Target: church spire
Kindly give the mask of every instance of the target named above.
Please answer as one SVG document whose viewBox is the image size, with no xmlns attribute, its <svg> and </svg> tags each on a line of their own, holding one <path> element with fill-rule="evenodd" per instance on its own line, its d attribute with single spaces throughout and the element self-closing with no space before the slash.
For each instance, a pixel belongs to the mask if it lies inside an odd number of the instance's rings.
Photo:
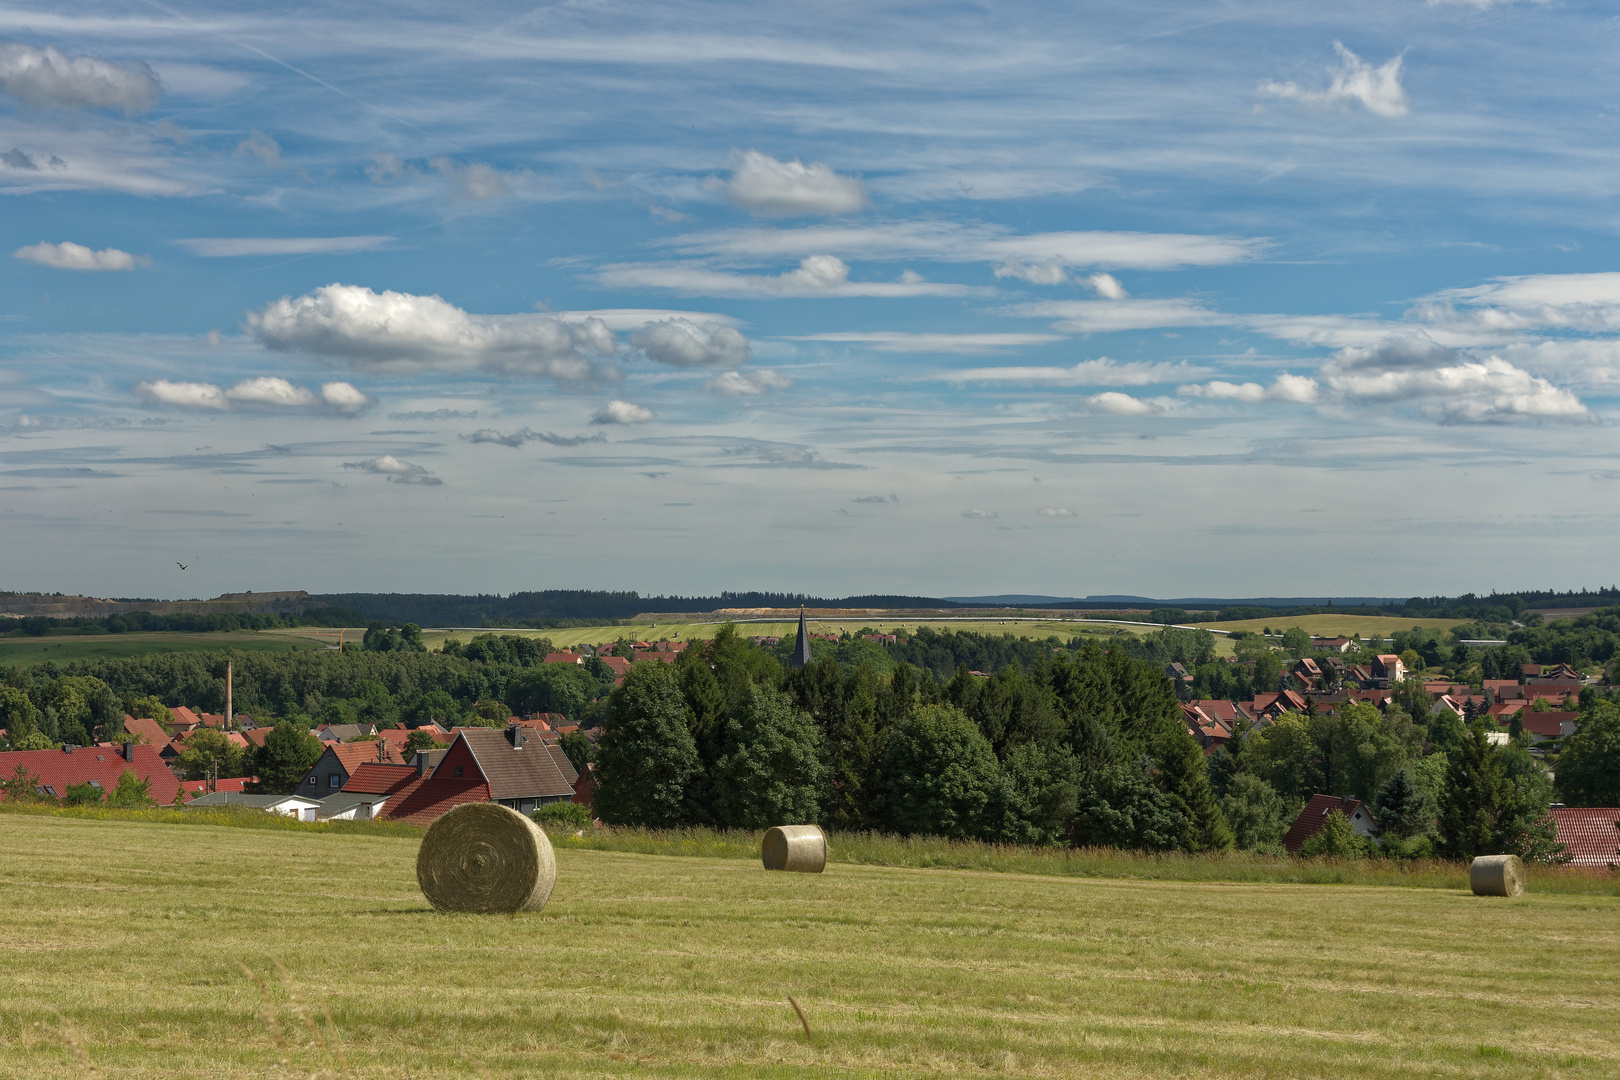
<svg viewBox="0 0 1620 1080">
<path fill-rule="evenodd" d="M 812 655 L 804 608 L 801 607 L 795 645 L 789 663 L 790 668 L 798 669 L 808 666 L 812 661 Z"/>
</svg>

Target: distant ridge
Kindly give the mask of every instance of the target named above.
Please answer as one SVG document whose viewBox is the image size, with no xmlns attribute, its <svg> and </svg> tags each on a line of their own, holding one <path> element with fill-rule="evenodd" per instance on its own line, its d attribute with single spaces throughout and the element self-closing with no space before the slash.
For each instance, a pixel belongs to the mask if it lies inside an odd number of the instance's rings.
<svg viewBox="0 0 1620 1080">
<path fill-rule="evenodd" d="M 979 596 L 950 596 L 940 598 L 951 603 L 973 606 L 1041 605 L 1069 604 L 1082 602 L 1079 598 L 1069 597 L 1022 594 L 999 594 Z"/>
</svg>

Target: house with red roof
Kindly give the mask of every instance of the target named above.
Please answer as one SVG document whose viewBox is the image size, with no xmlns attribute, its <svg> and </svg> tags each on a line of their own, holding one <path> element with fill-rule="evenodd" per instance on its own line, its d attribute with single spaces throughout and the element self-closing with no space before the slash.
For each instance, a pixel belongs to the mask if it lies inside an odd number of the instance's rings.
<svg viewBox="0 0 1620 1080">
<path fill-rule="evenodd" d="M 359 765 L 366 762 L 405 764 L 398 749 L 387 742 L 380 740 L 352 743 L 327 743 L 323 753 L 298 786 L 297 792 L 306 798 L 320 799 L 340 791 Z"/>
<path fill-rule="evenodd" d="M 1407 674 L 1407 669 L 1398 655 L 1390 654 L 1381 654 L 1376 657 L 1372 666 L 1372 675 L 1374 679 L 1380 681 L 1387 687 L 1389 683 L 1404 680 Z"/>
<path fill-rule="evenodd" d="M 1367 838 L 1376 837 L 1379 830 L 1369 807 L 1357 799 L 1317 793 L 1312 797 L 1285 835 L 1283 845 L 1290 855 L 1296 855 L 1305 843 L 1324 829 L 1330 815 L 1336 811 L 1344 815 L 1358 835 Z"/>
<path fill-rule="evenodd" d="M 32 777 L 37 793 L 43 797 L 61 799 L 71 785 L 89 783 L 106 793 L 115 789 L 122 774 L 127 771 L 148 782 L 150 796 L 161 805 L 173 804 L 181 784 L 167 767 L 157 749 L 147 744 L 129 741 L 116 749 L 109 747 L 90 747 L 49 750 L 0 752 L 0 777 L 11 779 L 20 765 Z"/>
<path fill-rule="evenodd" d="M 1564 852 L 1571 866 L 1620 868 L 1620 808 L 1585 808 L 1555 807 L 1548 811 L 1555 824 L 1557 842 L 1564 845 Z"/>
<path fill-rule="evenodd" d="M 1181 703 L 1180 707 L 1184 720 L 1190 732 L 1207 754 L 1212 754 L 1221 746 L 1231 741 L 1234 731 L 1230 724 L 1207 712 L 1198 703 Z"/>
<path fill-rule="evenodd" d="M 215 780 L 181 780 L 181 787 L 187 793 L 188 797 L 195 798 L 211 792 L 219 792 L 242 793 L 246 791 L 246 785 L 256 782 L 257 777 L 240 777 L 238 778 L 222 778 Z"/>
<path fill-rule="evenodd" d="M 356 774 L 356 789 L 389 783 L 391 795 L 382 810 L 383 817 L 426 825 L 464 802 L 498 802 L 526 815 L 543 804 L 574 799 L 578 774 L 557 745 L 539 741 L 528 729 L 514 726 L 504 730 L 488 728 L 462 728 L 448 750 L 417 755 L 411 777 L 395 768 L 386 773 L 375 767 Z"/>
<path fill-rule="evenodd" d="M 124 726 L 126 733 L 135 736 L 136 740 L 160 749 L 170 743 L 170 736 L 156 720 L 145 718 L 135 718 L 126 714 L 124 718 Z"/>
</svg>

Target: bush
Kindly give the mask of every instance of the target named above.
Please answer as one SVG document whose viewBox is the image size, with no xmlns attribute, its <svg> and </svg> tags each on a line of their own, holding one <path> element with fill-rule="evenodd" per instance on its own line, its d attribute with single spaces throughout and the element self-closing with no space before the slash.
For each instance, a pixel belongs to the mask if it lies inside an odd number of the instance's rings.
<svg viewBox="0 0 1620 1080">
<path fill-rule="evenodd" d="M 552 826 L 573 829 L 583 829 L 592 827 L 594 823 L 590 809 L 585 805 L 569 801 L 561 801 L 543 805 L 531 813 L 532 819 L 543 826 Z"/>
<path fill-rule="evenodd" d="M 1301 857 L 1322 857 L 1346 859 L 1362 859 L 1369 855 L 1369 843 L 1357 833 L 1347 817 L 1340 810 L 1334 810 L 1328 817 L 1322 830 L 1306 841 L 1299 851 Z"/>
</svg>

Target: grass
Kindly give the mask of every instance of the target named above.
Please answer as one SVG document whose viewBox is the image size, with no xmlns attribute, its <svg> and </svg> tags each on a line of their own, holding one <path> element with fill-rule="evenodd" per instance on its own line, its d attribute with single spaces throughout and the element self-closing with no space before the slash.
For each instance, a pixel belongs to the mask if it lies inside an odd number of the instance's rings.
<svg viewBox="0 0 1620 1080">
<path fill-rule="evenodd" d="M 302 829 L 257 830 L 0 813 L 0 903 L 8 915 L 0 931 L 0 1074 L 35 1078 L 352 1076 L 359 1077 L 1050 1077 L 1610 1077 L 1620 1070 L 1620 908 L 1614 899 L 1532 893 L 1516 901 L 1476 898 L 1461 890 L 1123 880 L 835 864 L 824 876 L 769 874 L 744 858 L 665 858 L 560 847 L 558 887 L 544 912 L 516 917 L 441 916 L 428 909 L 414 883 L 414 838 Z"/>
<path fill-rule="evenodd" d="M 211 633 L 154 632 L 75 636 L 0 637 L 0 665 L 26 666 L 49 660 L 63 662 L 81 659 L 123 658 L 160 653 L 229 650 L 273 652 L 289 652 L 322 648 L 317 642 L 282 633 L 245 631 Z"/>
<path fill-rule="evenodd" d="M 1269 626 L 1277 634 L 1296 626 L 1315 636 L 1331 637 L 1340 636 L 1349 637 L 1358 633 L 1364 638 L 1387 637 L 1396 631 L 1410 630 L 1415 626 L 1430 629 L 1448 630 L 1466 620 L 1442 619 L 1419 619 L 1392 617 L 1321 614 L 1307 616 L 1279 617 L 1196 624 L 1202 627 L 1227 631 L 1242 630 L 1258 632 Z"/>
</svg>

